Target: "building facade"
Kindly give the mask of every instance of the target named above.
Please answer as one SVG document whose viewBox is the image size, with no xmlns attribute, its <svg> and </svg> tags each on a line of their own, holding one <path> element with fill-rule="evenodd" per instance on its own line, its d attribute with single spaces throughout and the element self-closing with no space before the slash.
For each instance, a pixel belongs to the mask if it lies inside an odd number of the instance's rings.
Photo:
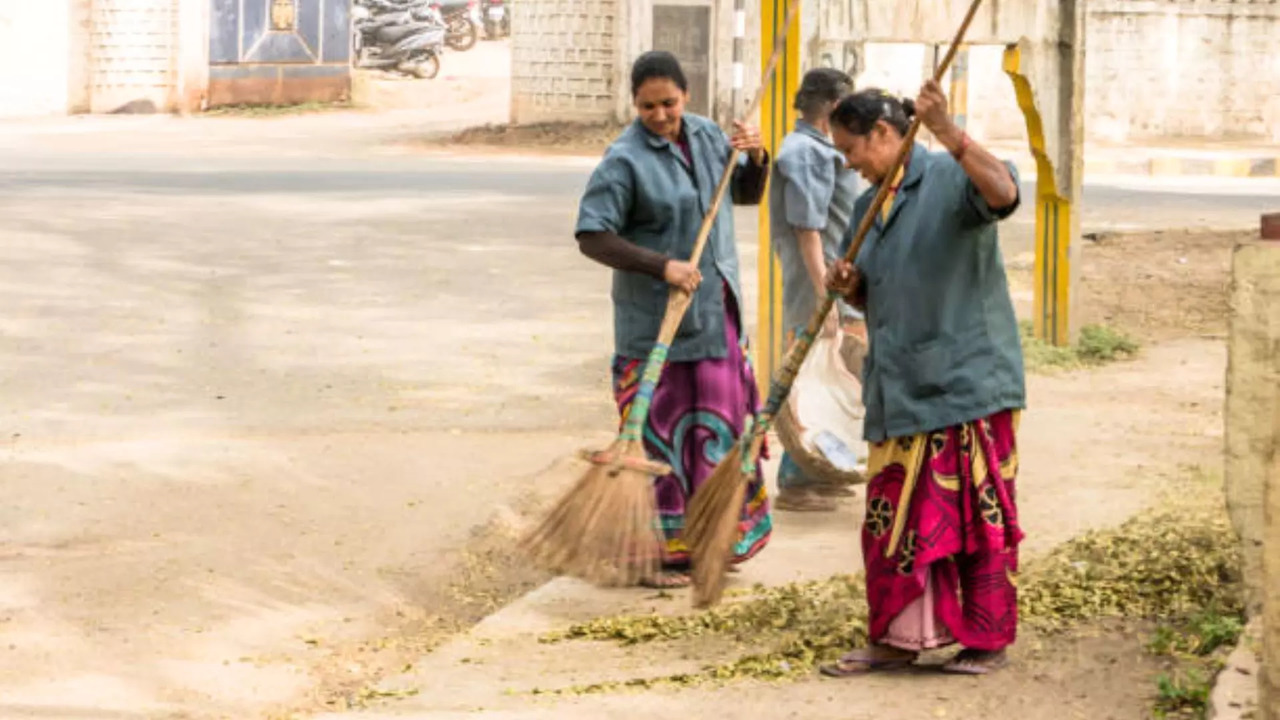
<svg viewBox="0 0 1280 720">
<path fill-rule="evenodd" d="M 1086 8 L 1086 119 L 1088 140 L 1108 142 L 1155 142 L 1197 138 L 1280 143 L 1280 3 L 1245 0 L 1092 0 Z M 520 124 L 555 121 L 622 121 L 630 117 L 626 73 L 631 59 L 654 47 L 673 50 L 690 64 L 694 109 L 727 121 L 732 80 L 733 0 L 523 0 L 513 4 L 512 121 Z M 804 0 L 801 34 L 803 67 L 834 66 L 854 73 L 860 86 L 872 84 L 901 92 L 914 92 L 932 62 L 934 50 L 912 42 L 911 24 L 925 19 L 898 18 L 902 33 L 894 37 L 867 37 L 862 31 L 876 13 L 893 12 L 895 3 L 884 0 Z M 975 46 L 970 51 L 968 79 L 968 121 L 973 131 L 989 139 L 1017 139 L 1026 133 L 1009 78 L 1002 71 L 1003 46 Z M 745 84 L 751 93 L 761 66 L 758 29 L 749 27 Z M 760 0 L 746 0 L 749 18 L 760 12 Z"/>
<path fill-rule="evenodd" d="M 338 100 L 350 92 L 349 0 L 40 0 L 32 2 L 0 2 L 0 117 L 79 113 L 150 112 L 193 112 L 223 104 Z"/>
</svg>

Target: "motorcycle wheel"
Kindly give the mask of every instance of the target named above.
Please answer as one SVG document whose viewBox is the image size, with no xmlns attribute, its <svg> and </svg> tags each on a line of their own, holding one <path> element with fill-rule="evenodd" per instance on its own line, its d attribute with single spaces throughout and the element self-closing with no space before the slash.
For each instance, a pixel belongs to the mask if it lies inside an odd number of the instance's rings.
<svg viewBox="0 0 1280 720">
<path fill-rule="evenodd" d="M 474 22 L 469 18 L 464 18 L 451 24 L 446 37 L 446 43 L 450 48 L 460 52 L 468 51 L 474 47 L 478 40 L 478 30 Z"/>
<path fill-rule="evenodd" d="M 440 68 L 440 61 L 438 55 L 433 53 L 421 58 L 416 58 L 411 67 L 412 74 L 419 79 L 433 79 L 438 75 Z"/>
</svg>

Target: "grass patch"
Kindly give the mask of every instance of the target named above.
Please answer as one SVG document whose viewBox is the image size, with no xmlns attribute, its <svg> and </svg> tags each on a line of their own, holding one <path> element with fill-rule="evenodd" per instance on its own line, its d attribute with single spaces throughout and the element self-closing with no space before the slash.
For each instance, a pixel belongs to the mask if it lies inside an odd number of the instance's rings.
<svg viewBox="0 0 1280 720">
<path fill-rule="evenodd" d="M 1167 646 L 1212 652 L 1234 640 L 1240 629 L 1229 620 L 1241 615 L 1241 562 L 1237 540 L 1221 503 L 1205 502 L 1204 493 L 1184 493 L 1178 504 L 1143 513 L 1116 529 L 1086 534 L 1027 564 L 1018 581 L 1023 626 L 1047 633 L 1065 632 L 1085 622 L 1114 618 L 1152 619 L 1170 627 Z M 554 694 L 576 694 L 672 684 L 689 685 L 743 679 L 781 680 L 810 675 L 817 664 L 829 661 L 868 638 L 864 583 L 858 576 L 838 576 L 825 580 L 767 588 L 759 587 L 705 613 L 673 617 L 651 615 L 597 619 L 542 638 L 548 643 L 576 640 L 610 641 L 627 645 L 713 636 L 731 640 L 754 650 L 727 662 L 706 666 L 698 673 L 606 683 L 549 691 Z M 1197 694 L 1189 676 L 1168 679 L 1168 706 L 1194 704 Z"/>
<path fill-rule="evenodd" d="M 1157 681 L 1157 693 L 1154 714 L 1157 718 L 1204 718 L 1212 686 L 1211 677 L 1195 670 L 1190 671 L 1161 675 Z"/>
<path fill-rule="evenodd" d="M 1154 654 L 1168 659 L 1170 670 L 1157 677 L 1153 712 L 1156 718 L 1173 718 L 1199 720 L 1206 717 L 1213 680 L 1225 664 L 1225 658 L 1235 646 L 1244 630 L 1243 613 L 1237 605 L 1222 610 L 1215 608 L 1190 616 L 1163 623 L 1157 629 L 1147 648 Z"/>
<path fill-rule="evenodd" d="M 1027 370 L 1034 372 L 1061 370 L 1072 370 L 1098 366 L 1135 356 L 1140 348 L 1139 343 L 1123 332 L 1103 325 L 1091 325 L 1083 327 L 1075 344 L 1067 346 L 1056 346 L 1035 337 L 1032 323 L 1024 321 L 1020 325 L 1025 363 Z"/>
<path fill-rule="evenodd" d="M 1178 625 L 1163 625 L 1158 628 L 1149 646 L 1152 653 L 1174 657 L 1210 657 L 1220 650 L 1234 648 L 1244 630 L 1244 623 L 1238 608 L 1229 608 L 1225 613 L 1216 609 L 1207 610 Z"/>
</svg>

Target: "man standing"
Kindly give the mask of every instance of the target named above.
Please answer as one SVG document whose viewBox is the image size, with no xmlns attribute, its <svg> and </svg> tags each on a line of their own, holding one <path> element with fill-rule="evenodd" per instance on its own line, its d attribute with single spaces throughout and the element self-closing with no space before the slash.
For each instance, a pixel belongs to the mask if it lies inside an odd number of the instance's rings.
<svg viewBox="0 0 1280 720">
<path fill-rule="evenodd" d="M 830 141 L 830 114 L 840 99 L 852 91 L 852 80 L 845 72 L 821 67 L 805 74 L 793 106 L 802 114 L 794 131 L 785 138 L 776 157 L 769 198 L 771 245 L 780 263 L 783 280 L 783 320 L 788 346 L 805 327 L 826 294 L 825 281 L 828 264 L 834 261 L 851 218 L 855 200 L 863 189 L 857 173 L 846 168 L 846 160 Z M 783 454 L 778 477 L 779 493 L 774 507 L 788 511 L 830 511 L 836 509 L 835 497 L 851 494 L 850 489 L 823 483 L 805 475 L 787 453 Z M 861 314 L 841 302 L 827 319 L 823 333 L 830 338 L 842 318 L 861 326 Z"/>
</svg>

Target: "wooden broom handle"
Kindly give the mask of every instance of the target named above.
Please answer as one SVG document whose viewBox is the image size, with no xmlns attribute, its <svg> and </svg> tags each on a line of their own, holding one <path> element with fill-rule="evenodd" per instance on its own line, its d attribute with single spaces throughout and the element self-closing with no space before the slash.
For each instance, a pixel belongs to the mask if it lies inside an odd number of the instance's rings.
<svg viewBox="0 0 1280 720">
<path fill-rule="evenodd" d="M 824 320 L 835 304 L 836 294 L 829 292 L 806 328 L 788 352 L 785 363 L 773 381 L 768 400 L 755 427 L 755 432 L 762 433 L 766 432 L 790 391 L 792 385 L 815 339 L 821 331 Z M 850 263 L 854 262 L 867 235 L 889 194 L 892 181 L 904 164 L 913 146 L 915 137 L 921 125 L 921 116 L 915 116 L 903 140 L 893 165 L 880 186 L 869 208 L 860 221 L 854 239 L 843 258 Z M 983 0 L 973 0 L 944 58 L 935 69 L 933 78 L 935 82 L 940 82 L 954 59 Z"/>
<path fill-rule="evenodd" d="M 710 209 L 704 217 L 688 262 L 697 269 L 708 239 L 719 213 L 724 198 L 741 154 L 739 150 L 733 149 L 717 185 Z M 785 22 L 783 28 L 775 38 L 774 49 L 762 77 L 762 82 L 742 118 L 749 118 L 756 113 L 771 83 L 791 30 L 797 19 L 802 0 L 790 0 Z M 684 315 L 692 300 L 692 296 L 680 288 L 672 288 L 669 295 L 668 307 L 656 343 L 669 346 L 674 339 Z"/>
</svg>

